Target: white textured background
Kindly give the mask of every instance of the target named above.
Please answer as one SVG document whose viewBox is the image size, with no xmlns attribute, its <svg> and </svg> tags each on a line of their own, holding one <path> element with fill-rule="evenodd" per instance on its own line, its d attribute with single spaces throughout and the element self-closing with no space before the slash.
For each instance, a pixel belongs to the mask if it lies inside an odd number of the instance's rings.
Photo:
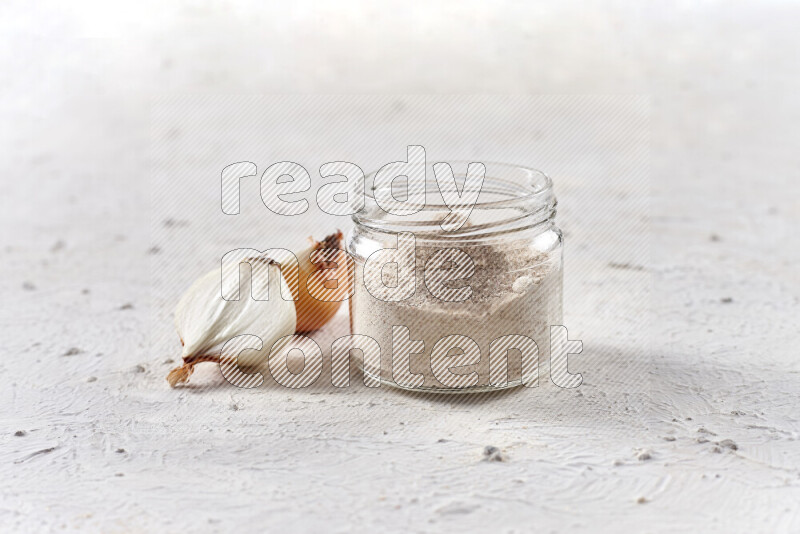
<svg viewBox="0 0 800 534">
<path fill-rule="evenodd" d="M 291 13 L 281 4 L 238 4 L 5 2 L 0 7 L 0 151 L 3 168 L 2 250 L 3 334 L 0 399 L 0 525 L 4 531 L 309 531 L 440 530 L 665 532 L 692 528 L 704 532 L 796 532 L 800 527 L 800 366 L 797 353 L 800 197 L 798 7 L 790 2 L 583 3 L 447 2 L 431 5 L 294 2 Z M 154 163 L 150 118 L 155 97 L 183 93 L 593 93 L 650 95 L 650 183 L 648 261 L 640 270 L 608 268 L 602 238 L 587 244 L 584 258 L 597 251 L 598 270 L 567 277 L 565 320 L 571 331 L 613 320 L 607 279 L 634 284 L 644 276 L 652 284 L 647 387 L 629 389 L 617 379 L 643 356 L 628 346 L 589 353 L 579 363 L 588 383 L 577 392 L 515 393 L 465 402 L 392 393 L 264 390 L 254 394 L 226 388 L 168 390 L 164 381 L 170 344 L 158 314 L 169 313 L 167 296 L 153 291 L 154 244 L 168 256 L 175 241 L 155 242 L 151 179 Z M 509 454 L 507 463 L 481 463 L 482 447 L 492 444 Z M 739 449 L 713 452 L 713 441 L 734 440 Z M 192 378 L 213 383 L 211 370 Z M 306 237 L 303 228 L 280 238 Z M 624 157 L 611 145 L 608 157 Z M 198 270 L 209 255 L 197 255 Z"/>
</svg>

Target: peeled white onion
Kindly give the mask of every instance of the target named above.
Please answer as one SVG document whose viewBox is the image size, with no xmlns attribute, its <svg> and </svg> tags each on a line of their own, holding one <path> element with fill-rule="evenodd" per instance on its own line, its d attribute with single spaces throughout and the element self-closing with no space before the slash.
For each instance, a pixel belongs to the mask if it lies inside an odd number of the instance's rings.
<svg viewBox="0 0 800 534">
<path fill-rule="evenodd" d="M 167 378 L 171 386 L 187 381 L 197 363 L 206 361 L 219 363 L 219 355 L 214 353 L 227 341 L 239 335 L 246 334 L 258 336 L 263 342 L 262 353 L 246 352 L 238 359 L 242 368 L 257 366 L 260 361 L 264 361 L 274 343 L 282 337 L 294 334 L 297 324 L 295 303 L 281 297 L 291 293 L 278 265 L 266 259 L 259 258 L 252 261 L 252 269 L 244 269 L 240 287 L 238 272 L 226 272 L 226 276 L 222 277 L 222 269 L 215 269 L 197 280 L 182 296 L 175 310 L 175 324 L 183 346 L 183 365 L 173 370 Z M 222 295 L 237 294 L 237 288 L 250 288 L 252 283 L 254 295 L 268 282 L 269 300 L 256 300 L 242 290 L 238 300 L 225 300 Z M 229 267 L 238 271 L 238 264 Z"/>
</svg>

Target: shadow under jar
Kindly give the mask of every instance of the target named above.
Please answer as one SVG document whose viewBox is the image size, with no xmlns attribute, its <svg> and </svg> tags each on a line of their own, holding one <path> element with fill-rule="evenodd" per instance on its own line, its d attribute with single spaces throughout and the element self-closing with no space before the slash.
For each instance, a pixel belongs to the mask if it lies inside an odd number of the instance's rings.
<svg viewBox="0 0 800 534">
<path fill-rule="evenodd" d="M 549 326 L 562 324 L 562 236 L 554 221 L 557 206 L 550 179 L 540 171 L 507 164 L 485 163 L 486 173 L 476 204 L 461 228 L 441 227 L 450 213 L 430 165 L 426 169 L 425 202 L 414 207 L 420 210 L 408 215 L 391 215 L 377 204 L 375 174 L 367 175 L 365 207 L 353 216 L 355 224 L 347 239 L 347 250 L 355 261 L 355 284 L 350 302 L 350 333 L 359 336 L 364 355 L 362 368 L 367 385 L 384 384 L 417 391 L 450 392 L 479 392 L 537 383 L 540 362 L 549 362 Z M 468 162 L 450 162 L 455 178 L 448 188 L 463 192 Z M 392 253 L 397 262 L 386 261 Z M 392 252 L 379 252 L 383 249 L 398 249 Z"/>
</svg>

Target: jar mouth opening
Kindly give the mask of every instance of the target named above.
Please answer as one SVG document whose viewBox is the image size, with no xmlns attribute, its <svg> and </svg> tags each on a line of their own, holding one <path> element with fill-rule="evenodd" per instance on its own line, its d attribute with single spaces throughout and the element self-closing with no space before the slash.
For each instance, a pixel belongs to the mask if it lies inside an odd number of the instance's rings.
<svg viewBox="0 0 800 534">
<path fill-rule="evenodd" d="M 552 194 L 552 181 L 548 175 L 537 169 L 512 164 L 471 160 L 448 160 L 442 162 L 450 165 L 459 190 L 463 189 L 468 166 L 472 163 L 483 163 L 486 169 L 483 187 L 474 207 L 485 207 L 500 206 L 523 202 Z M 426 164 L 426 202 L 423 209 L 448 209 L 441 196 L 441 190 L 433 168 L 437 163 Z M 368 201 L 375 202 L 375 177 L 381 169 L 365 174 L 365 194 Z M 446 191 L 452 191 L 453 184 L 448 182 Z M 432 196 L 442 201 L 430 202 Z M 508 198 L 494 198 L 504 195 Z"/>
<path fill-rule="evenodd" d="M 389 213 L 379 206 L 376 197 L 377 186 L 375 182 L 376 170 L 365 177 L 365 207 L 352 216 L 354 223 L 384 231 L 398 231 L 406 229 L 453 236 L 498 230 L 539 224 L 553 216 L 555 212 L 556 202 L 550 177 L 540 170 L 517 165 L 493 162 L 477 162 L 473 160 L 447 160 L 453 175 L 443 174 L 438 162 L 426 164 L 424 205 L 392 194 L 395 199 L 402 202 L 403 209 L 414 212 L 401 215 Z M 469 224 L 457 230 L 443 231 L 439 224 L 451 211 L 444 199 L 442 192 L 461 195 L 464 191 L 467 171 L 470 163 L 482 163 L 485 167 L 485 177 L 476 202 L 472 205 Z M 403 181 L 403 192 L 407 193 L 407 177 L 398 176 L 391 184 L 381 184 L 383 198 L 397 179 Z M 434 169 L 435 164 L 439 170 L 438 179 Z"/>
</svg>

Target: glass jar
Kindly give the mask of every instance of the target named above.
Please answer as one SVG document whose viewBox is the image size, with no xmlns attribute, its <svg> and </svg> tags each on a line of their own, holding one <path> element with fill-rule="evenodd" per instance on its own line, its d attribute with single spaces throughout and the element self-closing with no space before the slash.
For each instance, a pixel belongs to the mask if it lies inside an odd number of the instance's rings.
<svg viewBox="0 0 800 534">
<path fill-rule="evenodd" d="M 374 351 L 364 351 L 363 368 L 367 385 L 384 384 L 417 391 L 454 392 L 477 392 L 524 385 L 538 385 L 539 362 L 549 362 L 550 326 L 562 324 L 562 234 L 554 223 L 557 205 L 550 179 L 541 171 L 507 164 L 485 163 L 485 178 L 473 209 L 460 229 L 442 228 L 442 221 L 450 213 L 431 167 L 426 166 L 425 201 L 423 209 L 409 215 L 391 215 L 376 203 L 375 173 L 367 176 L 365 207 L 353 216 L 354 226 L 347 238 L 347 250 L 355 261 L 355 284 L 350 302 L 350 332 L 363 341 L 372 337 Z M 457 183 L 464 184 L 468 162 L 450 162 Z M 398 296 L 396 289 L 411 268 L 412 289 Z M 383 249 L 395 249 L 395 262 L 374 263 Z M 389 288 L 381 294 L 381 286 Z"/>
</svg>

